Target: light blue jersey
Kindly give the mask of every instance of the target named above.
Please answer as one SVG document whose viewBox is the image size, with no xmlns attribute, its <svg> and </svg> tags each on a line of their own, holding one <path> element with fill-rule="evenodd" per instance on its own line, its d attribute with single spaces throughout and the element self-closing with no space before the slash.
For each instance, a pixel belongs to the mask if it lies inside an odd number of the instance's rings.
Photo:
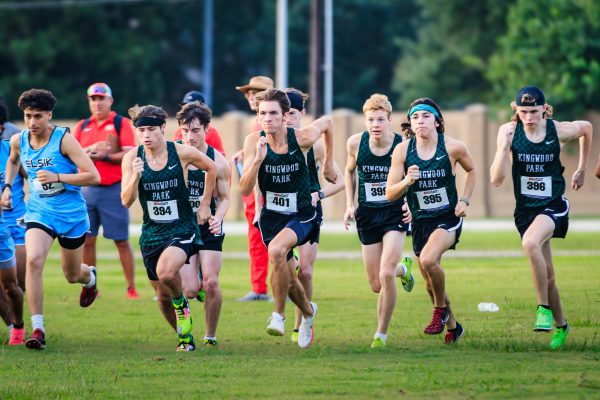
<svg viewBox="0 0 600 400">
<path fill-rule="evenodd" d="M 47 144 L 41 148 L 37 149 L 32 148 L 29 141 L 29 129 L 22 130 L 20 138 L 20 156 L 21 162 L 27 173 L 29 186 L 29 196 L 25 221 L 27 223 L 35 222 L 50 228 L 60 236 L 69 237 L 79 237 L 89 230 L 89 223 L 86 205 L 80 187 L 60 182 L 41 184 L 37 178 L 37 172 L 43 170 L 59 174 L 74 174 L 78 172 L 77 166 L 67 157 L 61 153 L 61 145 L 63 137 L 68 133 L 68 128 L 55 127 Z"/>
<path fill-rule="evenodd" d="M 20 174 L 17 174 L 11 188 L 12 198 L 12 202 L 13 208 L 9 209 L 5 208 L 3 209 L 4 217 L 9 225 L 16 224 L 16 219 L 24 216 L 26 209 L 24 198 L 24 181 Z M 6 167 L 10 151 L 10 140 L 2 140 L 0 144 L 0 194 L 4 190 Z"/>
</svg>

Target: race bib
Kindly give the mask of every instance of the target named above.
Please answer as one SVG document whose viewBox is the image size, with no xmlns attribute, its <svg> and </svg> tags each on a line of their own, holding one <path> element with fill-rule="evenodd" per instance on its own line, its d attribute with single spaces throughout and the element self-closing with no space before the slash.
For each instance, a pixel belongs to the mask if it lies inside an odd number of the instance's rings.
<svg viewBox="0 0 600 400">
<path fill-rule="evenodd" d="M 297 212 L 297 193 L 276 193 L 268 191 L 266 193 L 266 208 L 269 210 L 288 214 Z"/>
<path fill-rule="evenodd" d="M 168 201 L 147 201 L 147 207 L 150 219 L 153 221 L 162 223 L 175 221 L 175 220 L 179 219 L 178 211 L 177 202 L 176 200 L 172 200 Z"/>
<path fill-rule="evenodd" d="M 196 213 L 203 198 L 203 196 L 190 196 L 189 198 L 190 204 L 194 213 Z"/>
<path fill-rule="evenodd" d="M 550 197 L 552 194 L 552 182 L 551 177 L 531 177 L 521 176 L 521 194 L 525 196 L 531 197 L 542 198 Z"/>
<path fill-rule="evenodd" d="M 385 198 L 386 186 L 386 182 L 373 182 L 371 183 L 364 183 L 366 199 L 367 202 L 383 202 L 388 200 Z"/>
<path fill-rule="evenodd" d="M 429 190 L 416 192 L 419 204 L 420 209 L 425 210 L 432 210 L 442 208 L 448 206 L 449 204 L 446 188 L 441 188 Z"/>
<path fill-rule="evenodd" d="M 32 182 L 33 190 L 41 197 L 52 197 L 57 195 L 61 193 L 65 190 L 64 184 L 61 182 L 49 183 L 43 183 L 39 182 L 38 178 L 34 178 Z"/>
</svg>

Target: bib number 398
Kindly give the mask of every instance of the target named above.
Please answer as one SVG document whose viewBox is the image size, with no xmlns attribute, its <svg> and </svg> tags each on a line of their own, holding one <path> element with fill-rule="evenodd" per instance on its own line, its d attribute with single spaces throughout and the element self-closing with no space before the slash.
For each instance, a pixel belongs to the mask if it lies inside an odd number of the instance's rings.
<svg viewBox="0 0 600 400">
<path fill-rule="evenodd" d="M 542 198 L 550 197 L 552 194 L 552 182 L 551 177 L 531 177 L 521 176 L 521 194 L 525 196 L 531 197 Z"/>
<path fill-rule="evenodd" d="M 268 210 L 284 213 L 293 213 L 297 212 L 297 193 L 276 193 L 267 191 L 266 196 L 266 200 L 265 204 Z"/>
<path fill-rule="evenodd" d="M 177 204 L 177 200 L 172 200 L 168 201 L 147 201 L 147 205 L 149 214 L 151 220 L 158 222 L 170 222 L 179 219 Z"/>
</svg>

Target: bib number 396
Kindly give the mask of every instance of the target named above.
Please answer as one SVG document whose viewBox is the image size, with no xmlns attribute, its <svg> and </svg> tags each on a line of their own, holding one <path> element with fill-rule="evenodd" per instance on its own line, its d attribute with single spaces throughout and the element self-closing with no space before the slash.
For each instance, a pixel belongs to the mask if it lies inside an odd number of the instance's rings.
<svg viewBox="0 0 600 400">
<path fill-rule="evenodd" d="M 552 182 L 551 177 L 531 177 L 521 176 L 521 194 L 528 197 L 544 198 L 552 196 Z"/>
<path fill-rule="evenodd" d="M 284 213 L 293 213 L 297 212 L 297 193 L 276 193 L 267 191 L 266 196 L 266 200 L 265 204 L 268 210 Z"/>
<path fill-rule="evenodd" d="M 177 200 L 172 200 L 168 201 L 147 201 L 147 205 L 149 214 L 151 220 L 158 222 L 170 222 L 179 219 L 177 204 Z"/>
</svg>

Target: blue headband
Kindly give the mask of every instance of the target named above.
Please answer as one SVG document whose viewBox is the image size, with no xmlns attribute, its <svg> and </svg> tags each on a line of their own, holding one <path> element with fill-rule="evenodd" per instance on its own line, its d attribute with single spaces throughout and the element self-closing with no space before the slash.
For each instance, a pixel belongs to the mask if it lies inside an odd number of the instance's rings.
<svg viewBox="0 0 600 400">
<path fill-rule="evenodd" d="M 409 113 L 409 117 L 410 117 L 417 111 L 427 111 L 433 114 L 438 118 L 440 118 L 440 115 L 438 111 L 433 107 L 427 104 L 422 103 L 414 106 L 410 109 Z"/>
</svg>

